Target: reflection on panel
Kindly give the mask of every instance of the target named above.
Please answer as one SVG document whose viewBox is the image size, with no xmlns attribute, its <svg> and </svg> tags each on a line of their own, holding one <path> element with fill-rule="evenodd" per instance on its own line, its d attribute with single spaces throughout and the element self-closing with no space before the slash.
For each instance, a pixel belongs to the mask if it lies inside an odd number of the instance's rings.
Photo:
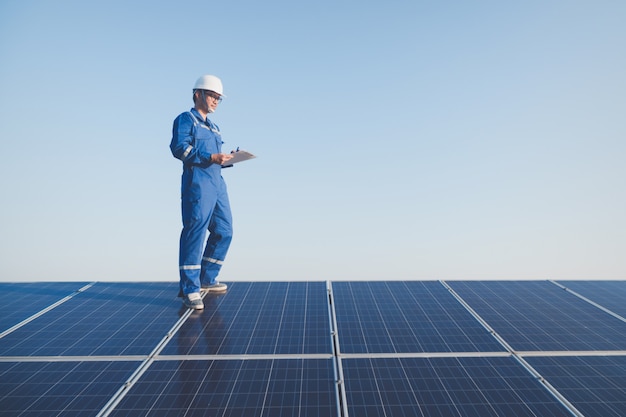
<svg viewBox="0 0 626 417">
<path fill-rule="evenodd" d="M 228 292 L 222 295 L 207 294 L 204 299 L 205 308 L 201 311 L 193 313 L 161 353 L 166 355 L 249 354 L 304 354 L 331 353 L 332 346 L 326 286 L 321 282 L 251 282 L 230 284 Z"/>
</svg>

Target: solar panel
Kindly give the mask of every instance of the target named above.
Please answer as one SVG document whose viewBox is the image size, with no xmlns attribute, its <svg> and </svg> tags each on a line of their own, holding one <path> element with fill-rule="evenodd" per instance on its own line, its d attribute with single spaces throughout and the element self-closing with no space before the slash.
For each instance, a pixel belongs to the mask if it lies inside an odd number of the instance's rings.
<svg viewBox="0 0 626 417">
<path fill-rule="evenodd" d="M 571 417 L 570 412 L 544 389 L 541 384 L 511 357 L 462 357 L 458 358 L 362 358 L 344 359 L 342 362 L 349 416 L 381 416 L 467 417 L 554 416 Z"/>
<path fill-rule="evenodd" d="M 560 284 L 571 290 L 619 315 L 626 319 L 626 281 L 559 281 Z"/>
<path fill-rule="evenodd" d="M 184 311 L 176 296 L 179 287 L 174 283 L 98 283 L 38 318 L 0 339 L 0 356 L 60 356 L 117 355 L 148 355 Z"/>
<path fill-rule="evenodd" d="M 0 416 L 74 416 L 78 417 L 95 416 L 105 405 L 138 366 L 138 362 L 114 361 L 91 361 L 85 362 L 64 361 L 60 362 L 0 362 Z"/>
<path fill-rule="evenodd" d="M 333 282 L 332 286 L 341 352 L 345 354 L 352 353 L 389 353 L 502 351 L 505 349 L 488 332 L 449 292 L 441 283 L 434 281 L 399 281 L 397 282 Z"/>
<path fill-rule="evenodd" d="M 96 283 L 82 288 L 82 284 L 40 286 L 0 284 L 0 298 L 12 303 L 10 294 L 29 288 L 34 290 L 29 305 L 14 304 L 19 313 L 4 321 L 0 333 L 0 416 L 206 416 L 459 416 L 616 416 L 626 408 L 626 322 L 610 309 L 619 310 L 622 285 L 577 283 L 568 291 L 551 282 L 474 282 L 401 281 L 345 282 L 233 282 L 225 295 L 206 294 L 204 311 L 194 311 L 183 308 L 176 283 Z"/>
<path fill-rule="evenodd" d="M 251 360 L 215 360 L 155 361 L 111 413 L 111 417 L 134 416 L 330 416 L 338 416 L 336 388 L 333 379 L 333 359 L 255 359 Z"/>
<path fill-rule="evenodd" d="M 502 281 L 451 281 L 447 282 L 463 300 L 517 351 L 549 351 L 622 350 L 626 345 L 626 323 L 608 314 L 600 309 L 547 281 L 526 281 L 522 282 Z"/>
<path fill-rule="evenodd" d="M 230 284 L 228 292 L 223 295 L 208 295 L 204 297 L 205 308 L 200 312 L 194 313 L 183 325 L 163 351 L 163 355 L 209 355 L 214 354 L 231 355 L 254 354 L 331 354 L 332 345 L 326 284 L 322 282 L 236 282 Z"/>
<path fill-rule="evenodd" d="M 626 355 L 622 356 L 530 357 L 525 359 L 556 388 L 587 417 L 623 417 L 626 413 Z"/>
<path fill-rule="evenodd" d="M 84 283 L 68 282 L 43 282 L 39 283 L 5 283 L 1 284 L 2 291 L 0 293 L 0 332 L 4 331 L 59 301 L 75 292 L 85 285 Z"/>
</svg>

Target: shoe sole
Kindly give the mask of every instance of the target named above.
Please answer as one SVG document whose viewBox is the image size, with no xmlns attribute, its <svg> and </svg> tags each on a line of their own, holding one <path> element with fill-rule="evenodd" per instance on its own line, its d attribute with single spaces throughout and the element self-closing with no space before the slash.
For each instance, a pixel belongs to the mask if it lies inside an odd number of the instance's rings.
<svg viewBox="0 0 626 417">
<path fill-rule="evenodd" d="M 227 290 L 227 288 L 220 289 L 206 288 L 201 288 L 201 291 L 206 292 L 217 292 L 221 293 L 222 292 L 226 292 Z"/>
</svg>

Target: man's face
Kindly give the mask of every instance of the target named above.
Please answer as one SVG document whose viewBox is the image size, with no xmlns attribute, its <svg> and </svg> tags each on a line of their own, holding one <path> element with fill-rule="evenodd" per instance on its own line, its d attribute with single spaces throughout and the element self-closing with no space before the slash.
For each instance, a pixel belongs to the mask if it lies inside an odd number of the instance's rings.
<svg viewBox="0 0 626 417">
<path fill-rule="evenodd" d="M 205 105 L 208 113 L 213 113 L 216 109 L 221 100 L 221 96 L 217 93 L 209 90 L 203 90 L 203 92 L 200 92 L 200 96 L 201 102 L 203 101 L 203 105 Z M 202 93 L 204 93 L 204 101 L 202 98 Z"/>
</svg>

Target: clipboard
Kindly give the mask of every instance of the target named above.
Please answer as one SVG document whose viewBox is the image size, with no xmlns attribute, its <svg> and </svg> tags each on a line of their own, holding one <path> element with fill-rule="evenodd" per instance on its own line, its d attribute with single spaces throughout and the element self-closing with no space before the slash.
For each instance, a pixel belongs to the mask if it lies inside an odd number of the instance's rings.
<svg viewBox="0 0 626 417">
<path fill-rule="evenodd" d="M 255 155 L 247 151 L 238 149 L 238 150 L 231 153 L 234 157 L 222 164 L 222 167 L 229 167 L 236 163 L 237 163 L 252 159 L 257 157 Z"/>
</svg>

